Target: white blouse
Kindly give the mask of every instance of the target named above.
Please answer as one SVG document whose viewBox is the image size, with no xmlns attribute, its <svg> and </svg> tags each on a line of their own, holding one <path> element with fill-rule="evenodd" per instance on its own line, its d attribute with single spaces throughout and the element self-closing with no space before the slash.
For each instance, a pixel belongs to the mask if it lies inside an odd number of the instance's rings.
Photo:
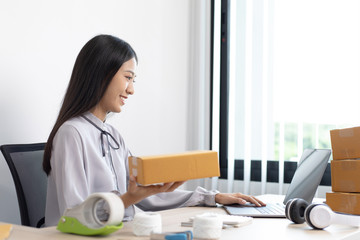
<svg viewBox="0 0 360 240">
<path fill-rule="evenodd" d="M 47 196 L 45 218 L 45 226 L 55 226 L 66 209 L 73 207 L 81 203 L 91 194 L 97 192 L 108 192 L 116 190 L 123 194 L 127 191 L 127 186 L 129 178 L 128 163 L 129 150 L 125 145 L 124 140 L 116 129 L 107 123 L 103 122 L 92 114 L 88 112 L 83 115 L 89 120 L 82 117 L 75 117 L 65 122 L 59 129 L 54 137 L 51 161 L 51 171 L 48 177 Z M 135 205 L 143 211 L 154 211 L 180 207 L 200 205 L 215 206 L 215 195 L 218 191 L 209 191 L 199 187 L 194 191 L 175 190 L 174 192 L 157 194 L 149 197 Z M 134 206 L 130 206 L 125 211 L 124 221 L 131 220 L 135 212 Z M 112 135 L 103 135 L 97 127 Z M 111 137 L 115 137 L 116 143 Z"/>
</svg>

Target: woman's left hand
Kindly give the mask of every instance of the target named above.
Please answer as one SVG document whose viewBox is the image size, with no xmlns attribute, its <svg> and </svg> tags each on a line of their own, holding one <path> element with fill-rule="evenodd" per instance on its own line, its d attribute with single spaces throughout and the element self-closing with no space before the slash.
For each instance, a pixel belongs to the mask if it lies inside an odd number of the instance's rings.
<svg viewBox="0 0 360 240">
<path fill-rule="evenodd" d="M 219 193 L 215 195 L 215 202 L 221 204 L 225 205 L 234 204 L 244 204 L 247 202 L 249 202 L 254 204 L 257 206 L 265 206 L 266 204 L 260 200 L 252 196 L 247 195 L 239 193 Z"/>
</svg>

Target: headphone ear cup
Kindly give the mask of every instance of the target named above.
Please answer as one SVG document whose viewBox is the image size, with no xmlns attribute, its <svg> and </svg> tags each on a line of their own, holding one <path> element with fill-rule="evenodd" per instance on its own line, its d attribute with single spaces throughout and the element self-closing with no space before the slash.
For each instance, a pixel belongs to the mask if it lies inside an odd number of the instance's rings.
<svg viewBox="0 0 360 240">
<path fill-rule="evenodd" d="M 293 201 L 297 199 L 296 197 L 295 199 L 291 199 L 287 201 L 285 208 L 285 215 L 288 220 L 292 221 L 290 218 L 289 213 L 288 215 L 289 210 L 288 212 L 289 207 Z"/>
<path fill-rule="evenodd" d="M 308 202 L 304 200 L 299 198 L 294 198 L 296 199 L 289 200 L 286 205 L 285 210 L 285 214 L 287 218 L 297 224 L 300 224 L 305 222 L 304 213 L 309 204 L 308 203 Z"/>
<path fill-rule="evenodd" d="M 305 220 L 308 225 L 314 229 L 317 229 L 320 230 L 324 228 L 319 228 L 317 227 L 311 222 L 310 213 L 314 208 L 315 207 L 320 205 L 322 204 L 312 204 L 308 206 L 305 211 Z"/>
</svg>

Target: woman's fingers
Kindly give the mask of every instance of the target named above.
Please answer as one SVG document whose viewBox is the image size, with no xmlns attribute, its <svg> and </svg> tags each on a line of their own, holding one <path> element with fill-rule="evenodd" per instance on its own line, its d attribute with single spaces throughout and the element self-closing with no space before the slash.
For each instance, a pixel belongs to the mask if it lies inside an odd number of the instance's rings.
<svg viewBox="0 0 360 240">
<path fill-rule="evenodd" d="M 136 179 L 135 177 L 131 175 L 129 178 L 129 180 L 128 187 L 130 191 L 135 190 L 137 186 Z"/>
<path fill-rule="evenodd" d="M 265 206 L 266 204 L 260 200 L 255 197 L 246 195 L 243 195 L 242 198 L 251 203 L 255 204 L 257 206 Z"/>
<path fill-rule="evenodd" d="M 166 192 L 172 192 L 173 191 L 183 184 L 185 181 L 180 181 L 182 182 L 174 182 L 169 189 L 168 188 Z"/>
<path fill-rule="evenodd" d="M 240 204 L 244 204 L 247 202 L 249 202 L 254 204 L 257 206 L 265 206 L 266 204 L 260 200 L 255 197 L 239 193 L 218 193 L 215 197 L 216 202 L 222 204 L 233 204 L 235 203 Z"/>
<path fill-rule="evenodd" d="M 159 192 L 165 192 L 169 189 L 170 189 L 173 184 L 173 182 L 168 182 L 170 183 L 164 183 L 163 185 L 158 188 Z"/>
<path fill-rule="evenodd" d="M 168 182 L 170 183 L 165 183 L 161 185 L 153 185 L 147 186 L 145 187 L 152 190 L 153 194 L 164 192 L 171 192 L 173 191 L 184 183 L 185 182 Z"/>
</svg>

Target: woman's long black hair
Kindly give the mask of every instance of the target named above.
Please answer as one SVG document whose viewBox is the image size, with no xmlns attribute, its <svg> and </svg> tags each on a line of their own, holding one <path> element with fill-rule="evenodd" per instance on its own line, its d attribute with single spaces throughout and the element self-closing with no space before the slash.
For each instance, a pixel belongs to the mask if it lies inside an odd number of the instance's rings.
<svg viewBox="0 0 360 240">
<path fill-rule="evenodd" d="M 108 35 L 98 35 L 87 42 L 80 52 L 76 60 L 71 77 L 58 117 L 52 130 L 48 138 L 44 153 L 43 164 L 43 170 L 49 175 L 51 168 L 50 162 L 54 136 L 62 124 L 71 118 L 76 117 L 88 111 L 99 103 L 112 79 L 122 65 L 122 64 L 134 57 L 138 62 L 136 53 L 128 43 L 116 37 Z"/>
</svg>

